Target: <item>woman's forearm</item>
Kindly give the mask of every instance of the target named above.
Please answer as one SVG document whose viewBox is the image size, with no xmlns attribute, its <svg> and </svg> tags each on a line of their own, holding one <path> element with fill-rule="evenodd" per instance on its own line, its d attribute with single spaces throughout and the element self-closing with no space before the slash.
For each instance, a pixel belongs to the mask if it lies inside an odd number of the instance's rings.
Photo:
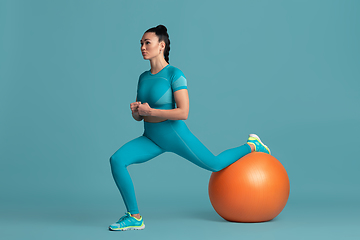
<svg viewBox="0 0 360 240">
<path fill-rule="evenodd" d="M 188 116 L 188 110 L 183 109 L 179 108 L 172 109 L 168 110 L 158 109 L 151 108 L 149 116 L 164 118 L 171 120 L 186 120 Z"/>
</svg>

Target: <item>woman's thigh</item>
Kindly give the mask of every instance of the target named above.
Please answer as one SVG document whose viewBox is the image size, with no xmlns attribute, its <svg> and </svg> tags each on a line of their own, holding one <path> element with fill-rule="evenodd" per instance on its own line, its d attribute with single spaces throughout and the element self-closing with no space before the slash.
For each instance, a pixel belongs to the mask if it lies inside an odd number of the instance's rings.
<svg viewBox="0 0 360 240">
<path fill-rule="evenodd" d="M 144 136 L 139 137 L 134 139 L 130 141 L 125 144 L 114 153 L 111 158 L 111 162 L 116 162 L 119 164 L 125 165 L 125 167 L 132 164 L 145 162 L 163 153 L 165 151 L 148 138 Z"/>
<path fill-rule="evenodd" d="M 216 161 L 216 156 L 210 151 L 200 142 L 196 136 L 194 136 L 183 121 L 169 121 L 166 123 L 162 124 L 162 127 L 157 129 L 151 133 L 151 139 L 158 144 L 161 148 L 167 150 L 165 151 L 173 152 L 183 157 L 197 165 L 211 171 L 215 171 L 213 166 Z"/>
</svg>

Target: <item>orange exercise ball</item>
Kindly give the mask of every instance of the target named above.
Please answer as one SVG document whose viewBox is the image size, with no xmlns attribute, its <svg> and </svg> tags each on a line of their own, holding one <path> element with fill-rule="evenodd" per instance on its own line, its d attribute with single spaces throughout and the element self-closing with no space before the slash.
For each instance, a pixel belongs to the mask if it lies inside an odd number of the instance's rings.
<svg viewBox="0 0 360 240">
<path fill-rule="evenodd" d="M 261 222 L 268 221 L 276 217 L 282 211 L 286 204 L 290 193 L 290 185 L 288 176 L 286 170 L 276 158 L 268 154 L 260 152 L 254 152 L 244 156 L 234 163 L 218 172 L 213 172 L 210 178 L 209 185 L 209 197 L 212 205 L 217 213 L 226 220 L 234 222 Z"/>
</svg>

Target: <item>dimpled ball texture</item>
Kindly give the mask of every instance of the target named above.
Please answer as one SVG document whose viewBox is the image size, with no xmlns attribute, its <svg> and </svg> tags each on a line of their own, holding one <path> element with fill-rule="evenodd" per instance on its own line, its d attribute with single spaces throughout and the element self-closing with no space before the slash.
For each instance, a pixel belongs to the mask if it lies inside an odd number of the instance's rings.
<svg viewBox="0 0 360 240">
<path fill-rule="evenodd" d="M 210 178 L 208 191 L 211 203 L 217 213 L 226 220 L 234 222 L 261 222 L 268 221 L 276 217 L 282 211 L 286 204 L 290 193 L 290 185 L 288 176 L 286 171 L 282 164 L 274 157 L 268 154 L 260 152 L 254 152 L 244 156 L 234 163 L 218 172 L 213 172 Z"/>
</svg>

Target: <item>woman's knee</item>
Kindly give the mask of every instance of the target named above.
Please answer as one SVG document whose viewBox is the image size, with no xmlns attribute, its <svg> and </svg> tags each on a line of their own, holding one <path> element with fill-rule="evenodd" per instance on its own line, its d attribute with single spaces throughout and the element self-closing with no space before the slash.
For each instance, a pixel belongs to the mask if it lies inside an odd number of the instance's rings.
<svg viewBox="0 0 360 240">
<path fill-rule="evenodd" d="M 205 162 L 198 163 L 195 165 L 197 165 L 202 168 L 203 168 L 212 172 L 216 172 L 221 170 L 222 169 L 221 166 L 214 161 L 213 162 L 209 162 L 205 163 Z"/>
<path fill-rule="evenodd" d="M 122 160 L 121 156 L 115 155 L 115 154 L 111 156 L 109 160 L 110 161 L 110 165 L 113 167 L 114 166 L 124 165 L 123 161 Z"/>
<path fill-rule="evenodd" d="M 217 172 L 221 170 L 222 170 L 221 166 L 217 164 L 216 165 L 210 166 L 212 172 Z"/>
</svg>

